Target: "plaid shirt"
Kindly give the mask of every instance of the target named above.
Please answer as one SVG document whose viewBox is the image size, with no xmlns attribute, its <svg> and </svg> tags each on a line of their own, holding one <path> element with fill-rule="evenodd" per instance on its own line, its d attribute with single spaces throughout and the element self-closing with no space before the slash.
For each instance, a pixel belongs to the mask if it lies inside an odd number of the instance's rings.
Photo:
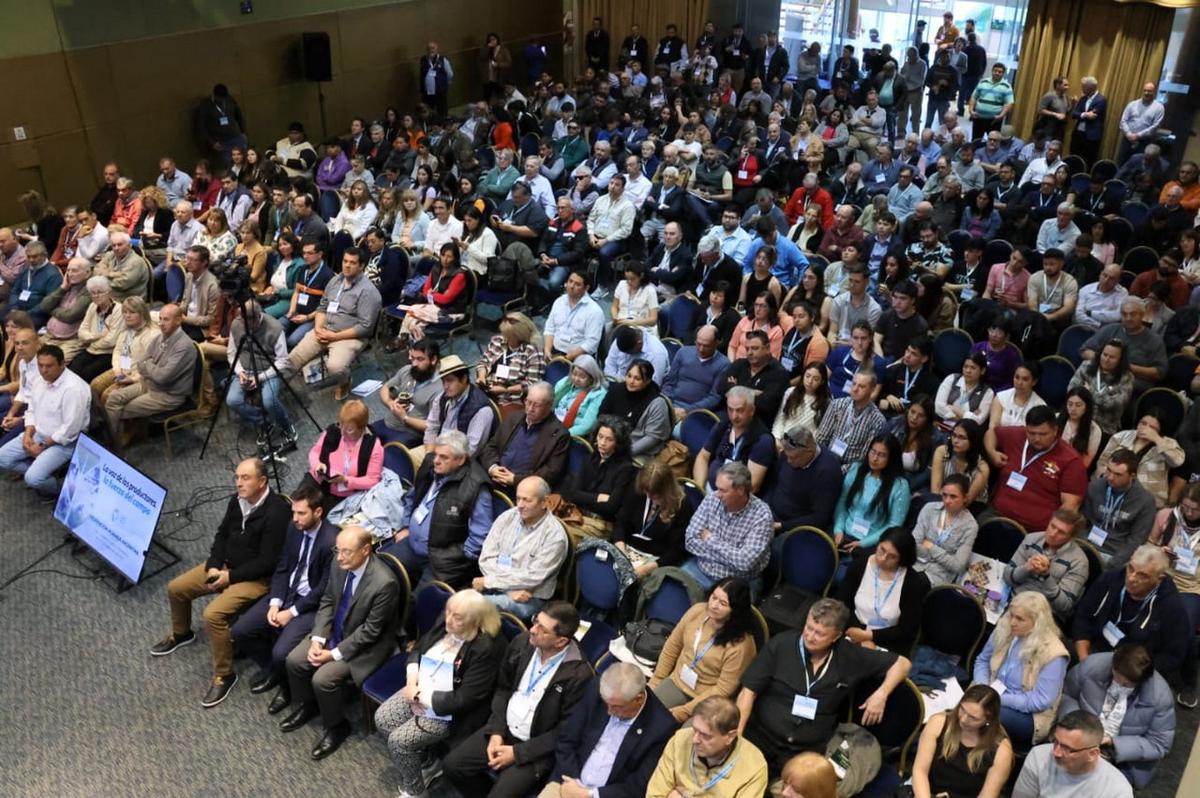
<svg viewBox="0 0 1200 798">
<path fill-rule="evenodd" d="M 687 551 L 696 557 L 701 568 L 706 574 L 717 579 L 736 576 L 749 580 L 762 574 L 768 562 L 773 531 L 773 518 L 768 504 L 751 494 L 748 505 L 736 513 L 730 513 L 714 492 L 710 493 L 703 500 L 691 519 L 686 532 L 685 543 Z M 706 541 L 700 537 L 705 529 L 711 533 Z"/>
<path fill-rule="evenodd" d="M 864 410 L 855 413 L 852 398 L 844 397 L 830 402 L 817 433 L 817 441 L 822 448 L 832 448 L 834 440 L 840 440 L 847 446 L 841 457 L 843 473 L 852 465 L 861 461 L 865 454 L 870 441 L 886 424 L 885 418 L 873 402 L 868 402 Z"/>
<path fill-rule="evenodd" d="M 525 391 L 530 385 L 541 380 L 545 369 L 545 357 L 542 351 L 530 344 L 526 344 L 513 351 L 507 349 L 502 335 L 496 335 L 491 338 L 478 364 L 485 366 L 489 380 L 493 379 L 506 386 L 521 385 Z M 500 379 L 496 373 L 496 367 L 502 363 L 510 368 L 508 379 Z"/>
</svg>

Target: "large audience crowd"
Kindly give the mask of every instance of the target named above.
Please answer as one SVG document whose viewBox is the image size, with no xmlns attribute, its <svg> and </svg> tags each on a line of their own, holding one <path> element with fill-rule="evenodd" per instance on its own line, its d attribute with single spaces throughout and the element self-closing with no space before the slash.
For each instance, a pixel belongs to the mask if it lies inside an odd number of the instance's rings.
<svg viewBox="0 0 1200 798">
<path fill-rule="evenodd" d="M 154 183 L 140 188 L 112 162 L 92 200 L 53 208 L 33 190 L 20 196 L 29 223 L 0 230 L 4 355 L 0 368 L 0 464 L 51 503 L 80 432 L 90 430 L 135 461 L 146 423 L 186 408 L 208 416 L 224 396 L 235 422 L 258 429 L 260 457 L 244 461 L 208 559 L 170 581 L 171 633 L 151 650 L 162 657 L 195 640 L 191 604 L 200 597 L 214 671 L 202 704 L 219 705 L 236 685 L 235 655 L 258 663 L 251 692 L 266 693 L 285 733 L 322 718 L 314 759 L 332 754 L 350 732 L 340 688 L 390 678 L 373 721 L 387 739 L 401 796 L 422 796 L 442 773 L 465 795 L 844 796 L 861 759 L 842 725 L 848 703 L 868 731 L 881 723 L 906 679 L 937 670 L 968 685 L 956 707 L 928 716 L 905 769 L 914 796 L 1121 796 L 1146 785 L 1173 744 L 1176 705 L 1195 708 L 1200 589 L 1200 359 L 1200 168 L 1163 150 L 1155 84 L 1116 110 L 1092 77 L 1058 77 L 1042 97 L 1014 97 L 1006 65 L 989 62 L 969 19 L 961 32 L 950 12 L 931 36 L 921 23 L 902 53 L 875 41 L 828 56 L 813 42 L 792 65 L 775 35 L 705 29 L 691 49 L 672 25 L 653 46 L 634 26 L 617 48 L 598 18 L 582 42 L 588 65 L 574 82 L 539 72 L 517 78 L 511 51 L 492 33 L 478 61 L 485 97 L 454 117 L 446 108 L 456 69 L 432 41 L 420 63 L 421 106 L 350 120 L 348 133 L 313 144 L 297 122 L 278 141 L 251 145 L 237 101 L 219 84 L 195 114 L 207 155 L 188 173 L 165 155 Z M 930 650 L 922 625 L 976 577 L 981 554 L 998 561 L 988 627 L 970 661 Z M 298 447 L 285 381 L 298 392 L 332 389 L 340 411 L 306 454 L 304 478 L 286 498 L 269 488 L 265 463 Z M 632 634 L 596 662 L 595 630 L 642 624 L 641 603 L 673 583 L 692 599 L 640 663 Z M 608 563 L 628 600 L 600 608 L 568 588 L 575 561 Z M 404 363 L 378 390 L 379 416 L 347 393 L 367 347 Z M 455 354 L 453 334 L 475 322 L 479 304 L 500 305 L 499 329 L 472 363 Z M 817 568 L 817 554 L 793 555 L 804 535 L 837 552 L 822 591 L 782 591 L 794 571 Z M 402 608 L 443 588 L 453 593 L 435 623 L 414 631 Z M 1009 124 L 1016 104 L 1037 105 L 1032 131 Z M 1098 147 L 1111 125 L 1123 134 L 1111 160 Z M 782 595 L 792 622 L 779 624 L 768 607 Z"/>
</svg>

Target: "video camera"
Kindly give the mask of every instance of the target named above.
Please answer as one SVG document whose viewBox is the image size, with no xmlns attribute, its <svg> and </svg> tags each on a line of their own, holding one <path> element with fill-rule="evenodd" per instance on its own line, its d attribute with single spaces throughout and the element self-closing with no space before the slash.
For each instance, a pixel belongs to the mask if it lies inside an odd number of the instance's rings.
<svg viewBox="0 0 1200 798">
<path fill-rule="evenodd" d="M 212 270 L 217 278 L 220 292 L 234 297 L 239 303 L 254 297 L 250 285 L 250 273 L 248 256 L 244 255 L 236 256 L 230 255 L 215 264 Z"/>
</svg>

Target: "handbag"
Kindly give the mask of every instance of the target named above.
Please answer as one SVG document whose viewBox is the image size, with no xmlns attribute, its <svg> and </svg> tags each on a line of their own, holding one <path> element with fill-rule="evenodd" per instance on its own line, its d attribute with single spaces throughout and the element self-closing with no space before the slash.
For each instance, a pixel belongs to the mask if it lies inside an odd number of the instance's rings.
<svg viewBox="0 0 1200 798">
<path fill-rule="evenodd" d="M 495 292 L 512 293 L 519 292 L 518 279 L 519 271 L 517 262 L 510 258 L 499 256 L 488 258 L 487 267 L 487 281 L 488 289 Z"/>
<path fill-rule="evenodd" d="M 652 667 L 656 664 L 668 638 L 673 630 L 674 625 L 658 619 L 647 619 L 631 622 L 625 627 L 624 638 L 627 646 L 638 661 Z"/>
<path fill-rule="evenodd" d="M 669 467 L 677 478 L 690 477 L 689 461 L 690 454 L 685 444 L 675 440 L 670 440 L 658 454 L 655 459 Z"/>
</svg>

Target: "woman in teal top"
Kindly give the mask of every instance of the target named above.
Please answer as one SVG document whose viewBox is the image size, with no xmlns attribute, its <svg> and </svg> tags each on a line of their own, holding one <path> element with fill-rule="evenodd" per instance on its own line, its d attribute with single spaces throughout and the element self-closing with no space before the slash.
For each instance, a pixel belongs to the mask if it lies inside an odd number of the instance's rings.
<svg viewBox="0 0 1200 798">
<path fill-rule="evenodd" d="M 851 552 L 860 547 L 874 547 L 886 529 L 904 526 L 910 503 L 909 489 L 903 475 L 901 447 L 894 437 L 887 433 L 882 433 L 872 438 L 863 462 L 853 465 L 844 476 L 841 495 L 836 506 L 833 528 L 835 542 L 842 552 Z"/>
<path fill-rule="evenodd" d="M 600 406 L 606 394 L 607 382 L 599 365 L 590 355 L 582 354 L 575 359 L 568 375 L 560 379 L 554 387 L 555 415 L 568 429 L 571 435 L 585 437 L 591 433 L 596 425 Z"/>
<path fill-rule="evenodd" d="M 275 318 L 281 318 L 287 314 L 298 277 L 306 267 L 301 257 L 301 247 L 297 238 L 290 233 L 282 233 L 277 244 L 279 254 L 278 259 L 274 266 L 267 291 L 258 298 L 266 313 Z"/>
</svg>

